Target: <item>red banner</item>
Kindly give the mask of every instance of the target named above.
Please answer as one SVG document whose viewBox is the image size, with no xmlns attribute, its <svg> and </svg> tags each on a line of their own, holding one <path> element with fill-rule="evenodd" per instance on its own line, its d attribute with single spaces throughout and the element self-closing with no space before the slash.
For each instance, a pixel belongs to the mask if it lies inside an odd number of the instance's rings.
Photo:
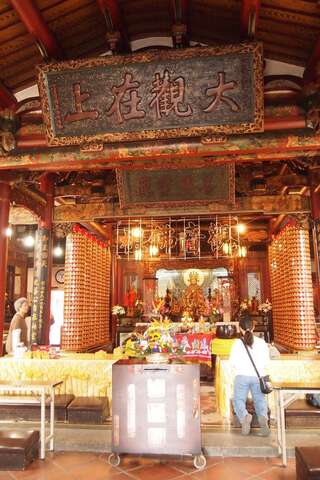
<svg viewBox="0 0 320 480">
<path fill-rule="evenodd" d="M 183 352 L 182 355 L 186 357 L 186 360 L 190 359 L 194 360 L 198 360 L 200 362 L 211 363 L 211 342 L 214 337 L 214 333 L 192 333 L 190 334 L 176 334 L 175 336 L 176 340 Z"/>
</svg>

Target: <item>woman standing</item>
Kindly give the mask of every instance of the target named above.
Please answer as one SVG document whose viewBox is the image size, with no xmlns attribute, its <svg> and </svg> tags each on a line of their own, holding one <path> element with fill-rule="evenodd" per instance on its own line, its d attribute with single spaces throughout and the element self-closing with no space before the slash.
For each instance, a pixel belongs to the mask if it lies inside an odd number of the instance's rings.
<svg viewBox="0 0 320 480">
<path fill-rule="evenodd" d="M 22 297 L 17 300 L 14 304 L 14 306 L 16 313 L 12 319 L 10 325 L 9 331 L 6 342 L 6 350 L 9 354 L 13 353 L 19 343 L 24 343 L 25 346 L 28 346 L 28 331 L 27 324 L 25 318 L 28 314 L 29 308 L 28 302 L 26 298 Z"/>
<path fill-rule="evenodd" d="M 268 424 L 267 402 L 265 394 L 261 392 L 258 378 L 244 344 L 245 343 L 249 350 L 260 376 L 266 375 L 265 371 L 270 359 L 268 346 L 264 340 L 253 335 L 254 326 L 251 317 L 248 315 L 241 318 L 239 324 L 242 338 L 235 341 L 232 347 L 230 355 L 230 361 L 235 369 L 234 394 L 233 402 L 235 412 L 241 424 L 243 436 L 250 433 L 252 417 L 248 412 L 246 408 L 246 399 L 250 390 L 252 396 L 256 413 L 258 417 L 260 428 L 259 435 L 267 436 L 271 433 Z"/>
</svg>

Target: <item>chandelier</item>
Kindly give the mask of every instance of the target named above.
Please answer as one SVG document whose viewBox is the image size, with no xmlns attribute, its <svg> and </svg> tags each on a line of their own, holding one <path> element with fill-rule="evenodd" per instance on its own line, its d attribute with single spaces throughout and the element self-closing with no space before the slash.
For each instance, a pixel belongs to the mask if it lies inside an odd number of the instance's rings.
<svg viewBox="0 0 320 480">
<path fill-rule="evenodd" d="M 211 258 L 234 257 L 245 257 L 248 253 L 241 236 L 244 231 L 244 225 L 238 222 L 238 217 L 229 215 L 206 218 L 201 217 L 193 218 L 140 219 L 118 220 L 116 230 L 116 254 L 118 258 L 126 258 L 130 260 L 145 260 L 158 258 L 171 259 Z"/>
</svg>

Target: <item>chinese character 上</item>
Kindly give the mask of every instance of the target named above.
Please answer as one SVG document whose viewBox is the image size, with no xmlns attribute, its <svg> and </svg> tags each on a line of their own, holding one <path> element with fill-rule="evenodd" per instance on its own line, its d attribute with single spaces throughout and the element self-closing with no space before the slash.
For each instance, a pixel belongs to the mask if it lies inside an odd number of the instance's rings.
<svg viewBox="0 0 320 480">
<path fill-rule="evenodd" d="M 170 79 L 170 74 L 168 70 L 165 70 L 162 78 L 158 72 L 155 74 L 155 78 L 151 92 L 155 95 L 149 104 L 150 108 L 155 107 L 156 109 L 156 114 L 158 119 L 165 115 L 166 117 L 172 110 L 178 117 L 184 117 L 192 115 L 193 111 L 189 104 L 183 105 L 185 101 L 185 79 L 182 77 L 178 77 L 173 80 Z"/>
<path fill-rule="evenodd" d="M 114 96 L 113 102 L 110 108 L 106 113 L 107 116 L 112 116 L 110 115 L 116 114 L 117 119 L 120 124 L 127 120 L 133 119 L 144 118 L 146 113 L 143 109 L 139 108 L 139 105 L 142 99 L 138 94 L 137 90 L 141 84 L 137 81 L 133 81 L 133 75 L 130 73 L 126 73 L 124 80 L 119 86 L 113 86 L 111 90 Z"/>
<path fill-rule="evenodd" d="M 213 111 L 219 104 L 223 102 L 227 104 L 233 112 L 238 112 L 240 109 L 239 105 L 232 99 L 226 95 L 225 97 L 225 92 L 232 90 L 237 86 L 237 82 L 233 81 L 225 82 L 225 72 L 219 72 L 218 75 L 219 80 L 218 81 L 218 85 L 214 87 L 206 88 L 206 95 L 209 97 L 215 97 L 205 110 L 203 111 L 208 113 Z"/>
<path fill-rule="evenodd" d="M 65 116 L 65 122 L 71 122 L 88 119 L 97 119 L 99 114 L 97 110 L 93 110 L 83 111 L 82 103 L 90 97 L 90 94 L 86 92 L 81 93 L 81 88 L 80 84 L 73 84 L 73 88 L 75 111 L 74 113 L 70 112 Z"/>
</svg>

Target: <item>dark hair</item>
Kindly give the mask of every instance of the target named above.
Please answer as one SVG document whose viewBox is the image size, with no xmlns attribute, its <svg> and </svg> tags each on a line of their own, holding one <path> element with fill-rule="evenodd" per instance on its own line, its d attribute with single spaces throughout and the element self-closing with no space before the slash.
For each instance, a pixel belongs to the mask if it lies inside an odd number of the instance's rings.
<svg viewBox="0 0 320 480">
<path fill-rule="evenodd" d="M 252 346 L 254 342 L 254 337 L 252 332 L 253 326 L 253 322 L 251 316 L 247 314 L 244 314 L 240 319 L 239 325 L 241 329 L 245 331 L 244 338 L 243 336 L 244 341 L 247 346 L 252 347 Z"/>
</svg>

